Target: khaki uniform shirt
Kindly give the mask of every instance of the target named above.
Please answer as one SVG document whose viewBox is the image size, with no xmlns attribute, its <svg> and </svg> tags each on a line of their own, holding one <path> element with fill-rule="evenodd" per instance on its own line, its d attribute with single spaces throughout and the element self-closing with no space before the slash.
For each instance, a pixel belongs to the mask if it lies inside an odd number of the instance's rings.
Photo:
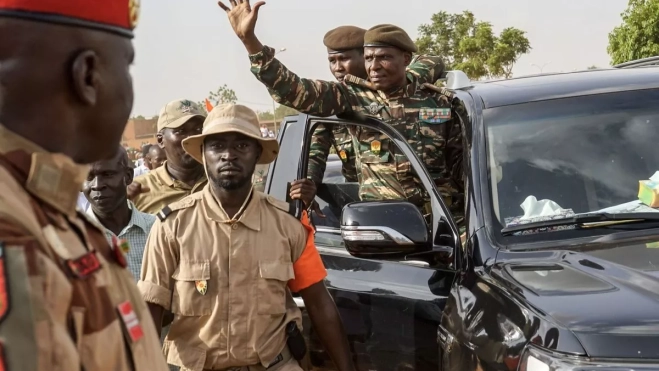
<svg viewBox="0 0 659 371">
<path fill-rule="evenodd" d="M 187 184 L 178 180 L 174 180 L 166 170 L 166 160 L 163 165 L 148 173 L 137 177 L 133 180 L 145 186 L 149 187 L 150 191 L 140 194 L 133 201 L 139 211 L 150 214 L 156 214 L 166 206 L 202 189 L 205 184 L 207 184 L 207 179 L 205 175 L 200 178 L 195 185 L 191 187 Z"/>
<path fill-rule="evenodd" d="M 173 212 L 154 224 L 146 246 L 139 287 L 145 301 L 159 305 L 173 312 L 175 317 L 164 344 L 167 362 L 194 371 L 256 365 L 266 367 L 285 349 L 285 325 L 294 319 L 301 328 L 301 315 L 291 296 L 291 290 L 299 291 L 323 280 L 327 274 L 313 243 L 313 236 L 300 221 L 288 214 L 289 204 L 255 191 L 238 221 L 231 222 L 207 185 L 203 190 L 169 206 Z"/>
<path fill-rule="evenodd" d="M 68 157 L 47 152 L 27 140 L 0 126 L 0 341 L 7 370 L 33 371 L 112 370 L 116 371 L 167 370 L 150 314 L 140 296 L 130 272 L 121 266 L 121 252 L 109 246 L 100 227 L 76 212 L 76 200 L 89 167 L 77 165 Z M 120 315 L 119 308 L 124 310 L 125 318 Z"/>
</svg>

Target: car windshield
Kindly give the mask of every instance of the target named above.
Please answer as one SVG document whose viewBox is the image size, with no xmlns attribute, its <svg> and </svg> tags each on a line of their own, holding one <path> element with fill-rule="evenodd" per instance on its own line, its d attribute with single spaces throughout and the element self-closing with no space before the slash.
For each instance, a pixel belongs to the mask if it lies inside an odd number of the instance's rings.
<svg viewBox="0 0 659 371">
<path fill-rule="evenodd" d="M 659 170 L 659 156 L 657 152 L 659 138 L 659 89 L 652 89 L 549 100 L 488 109 L 483 112 L 487 135 L 488 173 L 494 218 L 501 224 L 494 229 L 541 221 L 561 219 L 584 213 L 597 212 L 622 213 L 643 213 L 659 211 L 638 201 L 639 181 L 648 180 Z M 570 226 L 562 226 L 555 229 L 566 229 Z"/>
</svg>

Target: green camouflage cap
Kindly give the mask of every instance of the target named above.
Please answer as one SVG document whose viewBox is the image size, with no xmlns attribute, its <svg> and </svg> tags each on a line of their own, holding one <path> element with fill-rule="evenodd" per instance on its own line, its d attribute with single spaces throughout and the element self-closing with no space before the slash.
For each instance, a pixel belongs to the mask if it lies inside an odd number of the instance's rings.
<svg viewBox="0 0 659 371">
<path fill-rule="evenodd" d="M 198 117 L 204 120 L 207 115 L 204 109 L 203 109 L 197 104 L 192 101 L 185 99 L 177 100 L 170 102 L 161 109 L 157 124 L 157 130 L 160 131 L 165 128 L 177 128 L 183 125 L 193 118 Z"/>
<path fill-rule="evenodd" d="M 381 24 L 372 27 L 364 34 L 364 47 L 395 47 L 404 51 L 414 53 L 418 51 L 417 47 L 407 33 L 399 27 L 389 24 Z"/>
</svg>

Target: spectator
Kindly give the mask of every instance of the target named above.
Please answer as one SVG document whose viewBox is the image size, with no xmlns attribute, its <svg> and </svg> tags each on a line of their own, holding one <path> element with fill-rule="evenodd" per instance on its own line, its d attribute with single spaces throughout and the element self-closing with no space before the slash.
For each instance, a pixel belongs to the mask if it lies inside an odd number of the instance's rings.
<svg viewBox="0 0 659 371">
<path fill-rule="evenodd" d="M 268 130 L 266 126 L 267 125 L 261 124 L 260 127 L 261 136 L 265 138 L 266 136 L 267 138 Z"/>
<path fill-rule="evenodd" d="M 164 149 L 157 145 L 151 145 L 150 149 L 146 158 L 146 163 L 150 170 L 154 170 L 162 166 L 165 161 L 168 158 Z"/>
<path fill-rule="evenodd" d="M 149 155 L 150 149 L 153 145 L 147 144 L 142 147 L 142 153 L 137 155 L 141 157 L 136 161 L 136 165 L 137 165 L 133 171 L 133 176 L 136 177 L 147 173 L 151 170 L 149 160 Z"/>
<path fill-rule="evenodd" d="M 83 185 L 83 191 L 90 205 L 86 212 L 89 217 L 97 221 L 104 227 L 106 239 L 112 244 L 113 237 L 127 240 L 129 247 L 126 257 L 128 268 L 133 275 L 136 281 L 139 280 L 144 248 L 148 234 L 155 220 L 155 216 L 143 213 L 136 209 L 132 202 L 128 201 L 126 187 L 133 181 L 133 174 L 127 154 L 123 147 L 120 147 L 113 159 L 100 161 L 93 164 L 86 180 Z"/>
</svg>

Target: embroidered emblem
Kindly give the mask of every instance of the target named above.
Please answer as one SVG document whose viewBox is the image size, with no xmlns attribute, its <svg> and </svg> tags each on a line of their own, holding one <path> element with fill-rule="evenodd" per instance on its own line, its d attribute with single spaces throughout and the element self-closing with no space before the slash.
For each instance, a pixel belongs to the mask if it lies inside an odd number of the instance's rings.
<svg viewBox="0 0 659 371">
<path fill-rule="evenodd" d="M 344 161 L 347 160 L 347 155 L 345 150 L 341 150 L 339 153 L 340 158 Z"/>
<path fill-rule="evenodd" d="M 112 249 L 114 257 L 116 261 L 121 267 L 126 268 L 127 266 L 127 262 L 121 247 L 120 246 L 120 241 L 116 236 L 112 236 Z"/>
<path fill-rule="evenodd" d="M 101 269 L 101 265 L 95 251 L 91 251 L 75 259 L 66 260 L 66 263 L 69 269 L 74 276 L 79 279 L 85 279 L 95 272 Z"/>
<path fill-rule="evenodd" d="M 203 280 L 199 281 L 195 281 L 195 286 L 197 290 L 201 295 L 205 295 L 207 292 L 207 290 L 208 286 L 207 281 Z"/>
<path fill-rule="evenodd" d="M 129 21 L 131 28 L 135 28 L 139 22 L 140 10 L 141 7 L 140 0 L 129 0 L 129 4 L 128 8 L 129 12 Z"/>
<path fill-rule="evenodd" d="M 141 339 L 144 335 L 143 330 L 140 323 L 138 318 L 133 309 L 130 301 L 125 301 L 117 306 L 117 309 L 123 322 L 124 328 L 129 338 L 132 342 L 136 342 Z"/>
<path fill-rule="evenodd" d="M 451 117 L 451 108 L 423 108 L 419 110 L 419 120 L 423 121 L 427 123 L 436 124 L 442 123 L 448 121 Z"/>
<path fill-rule="evenodd" d="M 371 142 L 371 150 L 375 155 L 379 155 L 379 154 L 381 150 L 381 142 L 377 140 L 375 140 Z"/>
<path fill-rule="evenodd" d="M 5 249 L 4 245 L 0 241 L 0 323 L 5 318 L 9 311 L 10 306 L 7 280 L 6 267 Z M 0 364 L 0 370 L 4 369 Z M 2 354 L 0 354 L 0 359 L 2 359 Z"/>
<path fill-rule="evenodd" d="M 373 102 L 368 106 L 368 110 L 371 115 L 376 115 L 382 110 L 383 106 L 378 104 L 377 102 Z"/>
<path fill-rule="evenodd" d="M 181 105 L 180 110 L 181 108 L 182 113 L 189 113 L 192 111 L 193 107 L 192 108 L 193 103 L 191 101 L 187 100 L 183 100 L 182 102 L 181 100 Z"/>
</svg>

